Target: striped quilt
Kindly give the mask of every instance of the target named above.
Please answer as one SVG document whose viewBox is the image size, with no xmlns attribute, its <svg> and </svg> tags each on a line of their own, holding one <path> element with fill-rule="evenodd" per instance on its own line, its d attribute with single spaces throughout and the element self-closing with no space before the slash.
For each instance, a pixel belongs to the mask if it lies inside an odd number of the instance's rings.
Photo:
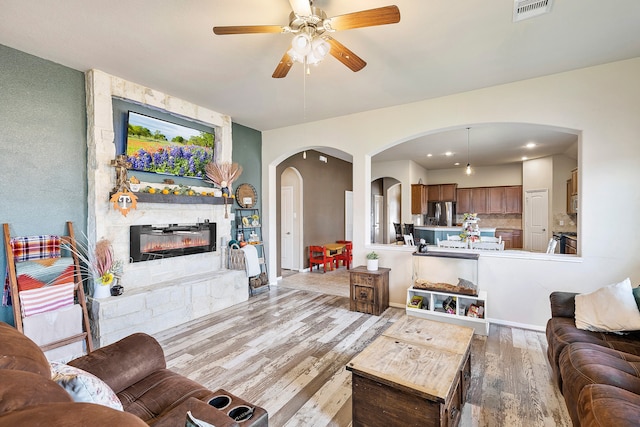
<svg viewBox="0 0 640 427">
<path fill-rule="evenodd" d="M 38 236 L 17 237 L 10 240 L 16 267 L 16 274 L 23 317 L 56 309 L 74 303 L 74 278 L 75 268 L 72 257 L 61 257 L 60 236 L 42 235 Z M 3 305 L 11 305 L 8 268 L 7 270 L 3 300 Z"/>
</svg>

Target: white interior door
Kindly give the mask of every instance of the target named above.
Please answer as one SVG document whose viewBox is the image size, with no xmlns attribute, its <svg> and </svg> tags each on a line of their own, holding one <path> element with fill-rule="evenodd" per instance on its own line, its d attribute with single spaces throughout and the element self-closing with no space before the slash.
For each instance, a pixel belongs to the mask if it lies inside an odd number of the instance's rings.
<svg viewBox="0 0 640 427">
<path fill-rule="evenodd" d="M 381 195 L 374 195 L 374 204 L 373 227 L 373 243 L 383 243 L 383 225 L 381 222 L 384 215 L 383 208 L 384 210 L 384 197 Z"/>
<path fill-rule="evenodd" d="M 545 252 L 547 248 L 550 235 L 548 228 L 548 189 L 542 190 L 526 190 L 525 195 L 525 249 L 534 252 Z"/>
<path fill-rule="evenodd" d="M 391 186 L 387 191 L 387 215 L 386 228 L 387 230 L 385 243 L 391 243 L 396 241 L 396 235 L 393 223 L 401 223 L 401 184 L 399 183 Z"/>
<path fill-rule="evenodd" d="M 286 269 L 293 269 L 294 267 L 293 247 L 294 239 L 294 218 L 293 195 L 293 187 L 289 186 L 283 186 L 281 189 L 281 268 Z"/>
<path fill-rule="evenodd" d="M 345 191 L 345 240 L 349 241 L 353 241 L 353 191 Z"/>
</svg>

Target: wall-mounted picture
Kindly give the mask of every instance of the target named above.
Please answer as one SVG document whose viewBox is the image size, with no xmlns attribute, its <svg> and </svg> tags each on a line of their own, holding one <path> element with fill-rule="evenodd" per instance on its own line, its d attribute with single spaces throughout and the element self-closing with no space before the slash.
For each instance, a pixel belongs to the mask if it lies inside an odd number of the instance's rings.
<svg viewBox="0 0 640 427">
<path fill-rule="evenodd" d="M 129 111 L 127 115 L 127 127 L 126 154 L 132 170 L 199 178 L 205 178 L 205 165 L 213 160 L 214 150 L 214 134 L 191 128 L 152 117 Z"/>
</svg>

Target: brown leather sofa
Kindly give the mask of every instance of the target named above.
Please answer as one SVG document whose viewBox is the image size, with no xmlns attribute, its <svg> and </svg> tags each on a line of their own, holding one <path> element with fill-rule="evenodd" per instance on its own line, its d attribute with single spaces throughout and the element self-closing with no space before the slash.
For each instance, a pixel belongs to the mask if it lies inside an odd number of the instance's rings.
<svg viewBox="0 0 640 427">
<path fill-rule="evenodd" d="M 556 381 L 563 395 L 574 426 L 590 427 L 595 426 L 638 426 L 640 418 L 640 332 L 625 334 L 594 332 L 578 329 L 575 325 L 575 293 L 561 292 L 553 292 L 550 296 L 552 318 L 547 323 L 546 333 L 548 344 L 547 355 Z"/>
<path fill-rule="evenodd" d="M 40 426 L 78 425 L 159 426 L 184 426 L 188 410 L 197 418 L 219 427 L 238 426 L 238 422 L 228 415 L 234 408 L 238 408 L 235 413 L 244 412 L 244 408 L 252 408 L 253 416 L 242 422 L 242 426 L 268 426 L 268 415 L 264 409 L 251 404 L 223 390 L 211 391 L 191 380 L 167 369 L 162 349 L 155 339 L 145 334 L 134 334 L 120 341 L 73 360 L 67 364 L 86 371 L 103 380 L 116 394 L 123 406 L 124 412 L 93 403 L 75 403 L 68 393 L 51 379 L 51 367 L 44 354 L 36 344 L 14 328 L 0 321 L 0 427 L 21 425 Z M 218 409 L 208 403 L 213 398 L 219 395 L 225 395 L 229 397 L 226 407 Z"/>
</svg>

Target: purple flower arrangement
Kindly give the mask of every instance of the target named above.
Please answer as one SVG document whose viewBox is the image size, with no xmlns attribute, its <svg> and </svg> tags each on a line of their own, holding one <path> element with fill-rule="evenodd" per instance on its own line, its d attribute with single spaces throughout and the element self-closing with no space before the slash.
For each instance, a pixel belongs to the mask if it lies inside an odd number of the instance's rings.
<svg viewBox="0 0 640 427">
<path fill-rule="evenodd" d="M 156 150 L 146 150 L 142 148 L 132 155 L 128 156 L 128 160 L 132 165 L 132 169 L 142 171 L 171 174 L 179 176 L 196 177 L 201 178 L 205 176 L 205 165 L 213 160 L 213 154 L 205 148 L 193 145 L 186 145 L 184 146 L 173 146 L 166 148 L 159 148 Z"/>
</svg>

